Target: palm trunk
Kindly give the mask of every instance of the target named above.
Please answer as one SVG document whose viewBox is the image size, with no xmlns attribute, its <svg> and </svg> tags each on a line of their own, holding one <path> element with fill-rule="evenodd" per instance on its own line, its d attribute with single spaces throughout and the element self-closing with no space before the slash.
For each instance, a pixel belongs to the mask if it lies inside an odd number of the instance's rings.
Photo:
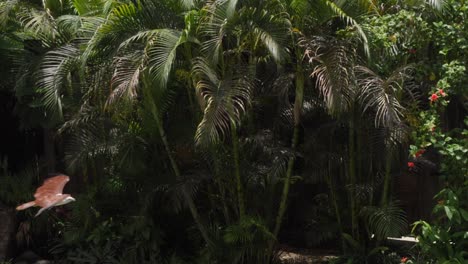
<svg viewBox="0 0 468 264">
<path fill-rule="evenodd" d="M 296 73 L 296 88 L 295 92 L 294 115 L 294 128 L 292 142 L 291 147 L 294 151 L 296 149 L 299 139 L 300 121 L 300 117 L 302 110 L 303 103 L 304 81 L 304 75 L 302 69 L 301 62 L 298 62 Z M 273 233 L 274 237 L 277 238 L 280 230 L 283 217 L 286 210 L 289 191 L 291 182 L 291 178 L 295 162 L 295 158 L 291 157 L 288 162 L 288 165 L 284 182 L 283 189 L 278 212 Z M 274 240 L 270 246 L 270 253 L 272 251 Z"/>
<path fill-rule="evenodd" d="M 352 234 L 355 239 L 357 238 L 358 232 L 357 206 L 357 203 L 355 199 L 356 176 L 355 151 L 355 114 L 354 107 L 351 111 L 352 116 L 349 125 L 349 134 L 348 132 L 349 140 L 349 171 L 348 171 L 350 187 L 349 191 L 349 195 L 351 211 L 351 218 Z"/>
<path fill-rule="evenodd" d="M 179 169 L 170 149 L 168 142 L 161 120 L 159 120 L 159 112 L 157 106 L 153 105 L 153 113 L 157 119 L 157 126 L 164 146 L 169 159 L 176 178 L 180 180 L 182 177 Z M 203 224 L 201 218 L 198 213 L 198 211 L 192 198 L 189 194 L 184 185 L 183 190 L 183 194 L 184 198 L 188 205 L 193 218 L 206 243 L 209 243 L 209 238 L 208 233 Z"/>
<path fill-rule="evenodd" d="M 386 157 L 385 170 L 384 183 L 382 195 L 381 206 L 384 206 L 388 204 L 388 199 L 390 188 L 390 181 L 391 163 L 392 161 L 391 150 L 389 149 L 388 148 Z"/>
<path fill-rule="evenodd" d="M 239 214 L 240 219 L 243 219 L 245 215 L 244 195 L 242 181 L 240 171 L 240 169 L 238 139 L 236 128 L 234 124 L 232 124 L 231 127 L 231 131 L 233 148 L 234 166 L 235 166 L 234 171 L 236 179 L 236 184 L 238 200 Z"/>
<path fill-rule="evenodd" d="M 147 82 L 146 76 L 149 74 L 146 72 L 143 78 L 143 82 L 145 85 L 143 92 L 148 99 L 150 106 L 150 110 L 152 114 L 155 119 L 158 130 L 159 133 L 166 152 L 168 156 L 171 166 L 177 180 L 181 180 L 182 178 L 179 168 L 173 156 L 166 136 L 161 117 L 159 110 L 157 106 L 154 101 L 153 95 L 151 93 L 151 84 Z M 200 216 L 194 202 L 192 198 L 189 194 L 184 186 L 182 190 L 183 195 L 185 200 L 186 201 L 193 218 L 203 238 L 207 244 L 210 243 L 208 232 L 203 224 Z"/>
<path fill-rule="evenodd" d="M 329 187 L 330 191 L 331 198 L 332 200 L 336 218 L 338 225 L 340 234 L 340 238 L 342 250 L 344 253 L 345 249 L 345 241 L 343 236 L 344 230 L 341 219 L 340 209 L 338 203 L 338 196 L 336 192 L 335 186 L 333 183 L 333 179 L 331 173 L 332 169 L 332 165 L 329 159 L 328 165 L 329 169 L 328 170 L 327 183 Z"/>
<path fill-rule="evenodd" d="M 225 224 L 230 225 L 231 224 L 231 220 L 228 208 L 226 201 L 226 191 L 222 183 L 220 175 L 220 166 L 218 158 L 217 160 L 217 155 L 214 146 L 211 146 L 211 151 L 213 156 L 214 172 L 214 176 L 215 182 L 219 190 L 218 190 L 221 196 L 221 202 L 223 206 L 223 213 L 225 220 Z"/>
</svg>

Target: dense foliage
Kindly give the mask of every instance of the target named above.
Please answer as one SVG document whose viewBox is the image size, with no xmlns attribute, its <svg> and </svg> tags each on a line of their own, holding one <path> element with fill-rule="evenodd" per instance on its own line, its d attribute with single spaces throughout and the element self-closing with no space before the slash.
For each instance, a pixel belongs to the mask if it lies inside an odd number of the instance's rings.
<svg viewBox="0 0 468 264">
<path fill-rule="evenodd" d="M 78 201 L 34 218 L 32 212 L 18 213 L 19 224 L 17 239 L 18 249 L 30 248 L 61 263 L 279 263 L 280 243 L 306 247 L 333 248 L 340 256 L 335 263 L 463 263 L 467 260 L 468 222 L 467 120 L 468 2 L 452 0 L 443 1 L 233 0 L 196 1 L 188 0 L 42 0 L 3 0 L 0 4 L 0 90 L 15 105 L 9 109 L 20 123 L 11 129 L 42 140 L 41 147 L 28 146 L 33 154 L 17 161 L 2 157 L 0 181 L 0 203 L 11 208 L 28 199 L 48 172 L 62 171 L 73 178 L 67 188 Z M 401 194 L 408 183 L 422 177 L 437 184 L 433 215 L 408 215 L 408 205 Z M 411 234 L 418 236 L 417 248 L 395 252 L 386 244 L 386 238 Z"/>
</svg>

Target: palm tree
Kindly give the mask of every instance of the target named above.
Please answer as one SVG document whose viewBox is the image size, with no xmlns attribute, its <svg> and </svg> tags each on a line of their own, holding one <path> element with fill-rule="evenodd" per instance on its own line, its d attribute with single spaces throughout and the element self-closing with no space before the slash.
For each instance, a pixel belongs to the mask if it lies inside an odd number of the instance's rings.
<svg viewBox="0 0 468 264">
<path fill-rule="evenodd" d="M 317 83 L 316 87 L 319 88 L 323 95 L 328 108 L 332 114 L 347 110 L 347 102 L 351 96 L 352 90 L 352 85 L 350 82 L 349 69 L 352 68 L 355 51 L 348 52 L 349 45 L 330 45 L 331 38 L 325 38 L 322 34 L 318 34 L 314 29 L 319 29 L 323 23 L 336 17 L 344 21 L 346 25 L 350 25 L 357 29 L 358 35 L 362 41 L 365 52 L 368 54 L 367 39 L 360 26 L 352 17 L 348 16 L 342 8 L 333 1 L 322 1 L 316 2 L 313 6 L 306 1 L 295 1 L 289 5 L 285 2 L 283 5 L 287 11 L 292 15 L 292 23 L 291 34 L 292 44 L 291 49 L 294 50 L 294 56 L 297 63 L 295 67 L 296 85 L 294 109 L 294 129 L 291 147 L 295 150 L 299 140 L 298 136 L 300 128 L 300 121 L 303 105 L 304 83 L 304 67 L 303 56 L 305 47 L 307 54 L 311 60 L 318 60 L 320 64 L 313 70 L 312 76 L 317 79 Z M 290 180 L 292 175 L 294 164 L 294 158 L 291 158 L 288 163 L 288 167 L 281 200 L 277 218 L 273 233 L 276 237 L 279 232 L 283 216 L 286 209 L 286 203 L 290 185 Z M 312 35 L 311 41 L 306 41 L 304 37 Z M 297 44 L 302 41 L 302 45 Z"/>
</svg>

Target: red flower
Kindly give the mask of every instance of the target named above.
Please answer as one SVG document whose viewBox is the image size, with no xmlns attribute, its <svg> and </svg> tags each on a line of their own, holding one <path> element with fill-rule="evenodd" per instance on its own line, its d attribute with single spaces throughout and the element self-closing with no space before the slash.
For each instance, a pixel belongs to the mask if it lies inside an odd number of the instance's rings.
<svg viewBox="0 0 468 264">
<path fill-rule="evenodd" d="M 425 153 L 426 150 L 425 149 L 422 149 L 418 150 L 415 154 L 415 156 L 416 158 L 420 156 Z"/>
<path fill-rule="evenodd" d="M 408 168 L 412 168 L 416 166 L 415 165 L 414 162 L 409 162 L 407 163 L 408 167 Z"/>
<path fill-rule="evenodd" d="M 411 54 L 414 54 L 418 51 L 415 49 L 410 49 L 407 51 Z"/>
<path fill-rule="evenodd" d="M 401 258 L 401 263 L 406 263 L 408 259 L 408 257 L 405 257 Z"/>
<path fill-rule="evenodd" d="M 430 98 L 429 98 L 431 102 L 437 101 L 436 100 L 440 97 L 435 93 L 433 94 L 432 94 Z"/>
<path fill-rule="evenodd" d="M 430 131 L 431 130 L 433 133 L 435 131 L 436 127 L 435 126 L 431 127 Z"/>
<path fill-rule="evenodd" d="M 445 97 L 447 94 L 442 90 L 444 89 L 439 89 L 437 93 L 439 93 L 439 95 Z"/>
</svg>

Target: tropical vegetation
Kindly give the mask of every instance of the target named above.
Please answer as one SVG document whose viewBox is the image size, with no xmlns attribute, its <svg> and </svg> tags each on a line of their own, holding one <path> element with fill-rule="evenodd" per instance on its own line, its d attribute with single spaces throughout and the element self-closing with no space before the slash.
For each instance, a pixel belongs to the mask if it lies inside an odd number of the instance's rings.
<svg viewBox="0 0 468 264">
<path fill-rule="evenodd" d="M 2 139 L 6 147 L 1 151 L 0 206 L 11 208 L 28 200 L 48 173 L 63 172 L 72 178 L 67 188 L 77 201 L 35 218 L 32 211 L 17 213 L 16 250 L 30 249 L 59 263 L 281 263 L 282 245 L 333 250 L 337 256 L 333 263 L 466 263 L 468 256 L 468 205 L 467 126 L 468 2 L 455 0 L 205 0 L 1 0 L 0 5 L 0 99 L 5 105 L 1 113 L 7 132 L 15 137 Z M 425 179 L 437 186 L 427 212 L 414 213 L 410 200 L 423 191 L 416 179 Z M 387 237 L 416 236 L 417 246 L 402 249 L 390 246 Z"/>
</svg>

